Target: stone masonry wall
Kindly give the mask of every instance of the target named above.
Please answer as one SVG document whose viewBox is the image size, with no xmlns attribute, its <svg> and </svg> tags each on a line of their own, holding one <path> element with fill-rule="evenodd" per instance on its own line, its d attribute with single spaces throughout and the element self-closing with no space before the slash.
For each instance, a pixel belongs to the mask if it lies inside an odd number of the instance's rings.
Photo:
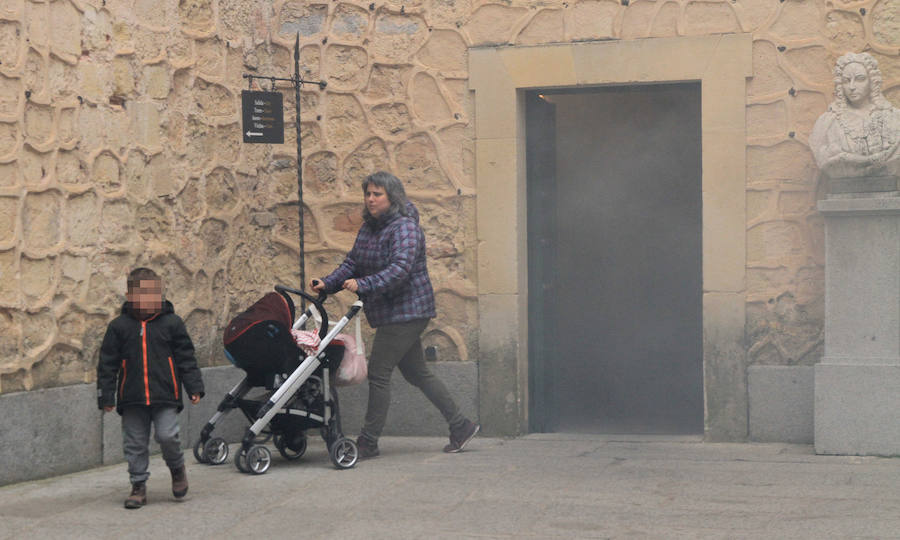
<svg viewBox="0 0 900 540">
<path fill-rule="evenodd" d="M 289 76 L 293 71 L 292 48 L 298 31 L 301 37 L 304 78 L 328 80 L 328 88 L 305 87 L 302 98 L 307 276 L 324 275 L 340 262 L 361 223 L 361 178 L 378 169 L 390 169 L 407 182 L 408 191 L 421 212 L 440 315 L 428 329 L 424 342 L 438 346 L 439 359 L 469 361 L 477 357 L 475 288 L 473 143 L 466 83 L 466 48 L 455 27 L 455 7 L 442 5 L 431 29 L 421 5 L 245 0 L 3 0 L 0 4 L 0 392 L 5 393 L 91 381 L 103 330 L 124 299 L 126 270 L 144 264 L 162 270 L 170 297 L 192 333 L 202 366 L 221 363 L 221 329 L 231 317 L 277 283 L 300 284 L 295 130 L 287 128 L 285 145 L 244 145 L 240 138 L 240 91 L 247 87 L 241 73 Z M 286 125 L 294 125 L 294 92 L 285 87 Z M 343 293 L 333 311 L 341 313 L 353 298 Z"/>
<path fill-rule="evenodd" d="M 822 355 L 824 226 L 816 210 L 817 174 L 806 142 L 814 121 L 831 99 L 833 61 L 843 52 L 868 50 L 880 61 L 888 100 L 900 105 L 900 0 L 521 0 L 507 1 L 451 0 L 304 1 L 288 0 L 3 0 L 0 4 L 0 393 L 91 381 L 103 328 L 123 299 L 125 271 L 141 263 L 162 269 L 171 298 L 193 334 L 203 366 L 220 363 L 220 327 L 276 282 L 297 284 L 299 254 L 294 131 L 287 128 L 285 145 L 247 145 L 240 143 L 240 91 L 247 87 L 241 73 L 290 74 L 294 37 L 301 34 L 303 76 L 328 80 L 327 90 L 305 87 L 302 98 L 307 275 L 321 275 L 339 262 L 360 223 L 360 178 L 375 169 L 389 169 L 403 178 L 422 215 L 440 313 L 426 337 L 444 361 L 477 359 L 472 100 L 467 89 L 467 47 L 746 32 L 754 36 L 754 77 L 747 82 L 748 170 L 748 294 L 747 343 L 751 364 L 812 364 Z M 286 125 L 293 123 L 293 92 L 284 89 Z"/>
</svg>

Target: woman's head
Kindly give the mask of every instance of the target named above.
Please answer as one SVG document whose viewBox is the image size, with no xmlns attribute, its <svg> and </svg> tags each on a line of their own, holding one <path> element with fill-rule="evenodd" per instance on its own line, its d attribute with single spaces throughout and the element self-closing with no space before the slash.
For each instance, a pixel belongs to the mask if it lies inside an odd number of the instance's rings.
<svg viewBox="0 0 900 540">
<path fill-rule="evenodd" d="M 870 101 L 877 108 L 890 108 L 890 104 L 882 95 L 882 77 L 875 58 L 867 53 L 847 53 L 838 59 L 834 70 L 835 96 L 835 103 L 840 109 L 849 105 L 855 107 L 865 105 Z"/>
<path fill-rule="evenodd" d="M 362 183 L 362 188 L 364 196 L 365 206 L 363 214 L 365 219 L 378 218 L 383 216 L 396 214 L 407 215 L 406 208 L 407 199 L 402 182 L 395 176 L 382 170 L 367 176 Z"/>
</svg>

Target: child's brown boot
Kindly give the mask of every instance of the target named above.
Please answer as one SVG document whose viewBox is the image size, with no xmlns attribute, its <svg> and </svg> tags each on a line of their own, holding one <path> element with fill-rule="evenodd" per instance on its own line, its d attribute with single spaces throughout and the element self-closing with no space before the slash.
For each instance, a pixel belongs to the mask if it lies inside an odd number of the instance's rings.
<svg viewBox="0 0 900 540">
<path fill-rule="evenodd" d="M 136 509 L 141 507 L 146 504 L 146 486 L 145 482 L 137 482 L 133 484 L 131 493 L 124 502 L 124 507 L 128 509 Z"/>
<path fill-rule="evenodd" d="M 172 480 L 172 489 L 173 495 L 177 498 L 181 498 L 185 496 L 188 490 L 188 483 L 185 466 L 183 465 L 177 468 L 170 469 Z"/>
</svg>

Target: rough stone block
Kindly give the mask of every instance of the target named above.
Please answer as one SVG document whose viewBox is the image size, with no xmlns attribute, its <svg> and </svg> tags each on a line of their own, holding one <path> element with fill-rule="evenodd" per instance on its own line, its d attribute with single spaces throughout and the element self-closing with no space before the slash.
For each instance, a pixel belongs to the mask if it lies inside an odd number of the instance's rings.
<svg viewBox="0 0 900 540">
<path fill-rule="evenodd" d="M 127 57 L 118 57 L 112 61 L 113 71 L 113 77 L 115 86 L 114 91 L 116 95 L 124 96 L 129 94 L 134 91 L 135 82 L 133 70 Z"/>
<path fill-rule="evenodd" d="M 610 0 L 593 2 L 579 2 L 570 9 L 565 11 L 565 23 L 568 35 L 574 40 L 581 41 L 605 39 L 613 38 L 615 32 L 614 27 L 620 4 Z"/>
<path fill-rule="evenodd" d="M 478 210 L 479 264 L 478 285 L 481 293 L 512 293 L 518 290 L 517 274 L 519 269 L 516 237 L 519 233 L 516 228 L 518 205 L 522 203 L 509 193 L 517 193 L 516 161 L 518 145 L 516 139 L 476 140 L 476 164 L 479 178 L 491 179 L 479 185 Z"/>
<path fill-rule="evenodd" d="M 749 366 L 748 371 L 749 419 L 750 440 L 758 442 L 778 442 L 802 444 L 812 444 L 814 439 L 814 366 Z"/>
<path fill-rule="evenodd" d="M 81 53 L 81 16 L 77 9 L 70 3 L 54 3 L 49 6 L 50 15 L 49 19 L 50 33 L 50 43 L 55 52 L 76 56 Z"/>
<path fill-rule="evenodd" d="M 745 136 L 742 130 L 705 131 L 703 147 L 703 192 L 702 196 L 703 280 L 705 290 L 737 292 L 743 289 L 745 276 L 746 240 L 746 189 L 743 176 L 744 164 L 742 148 L 745 143 Z"/>
<path fill-rule="evenodd" d="M 159 111 L 155 103 L 141 102 L 133 104 L 130 110 L 132 117 L 132 124 L 135 137 L 135 143 L 145 148 L 154 150 L 161 147 L 160 118 Z"/>
<path fill-rule="evenodd" d="M 777 59 L 779 55 L 775 45 L 768 41 L 759 40 L 754 42 L 752 47 L 754 75 L 748 82 L 748 97 L 756 97 L 779 92 L 786 92 L 792 85 L 792 80 L 779 65 Z"/>
<path fill-rule="evenodd" d="M 753 138 L 776 137 L 782 136 L 787 130 L 787 110 L 784 101 L 778 101 L 773 103 L 755 104 L 748 106 L 746 111 L 747 119 L 747 138 Z"/>
<path fill-rule="evenodd" d="M 516 26 L 517 22 L 528 13 L 524 8 L 513 8 L 505 6 L 491 4 L 482 6 L 473 12 L 464 28 L 472 45 L 487 45 L 508 43 L 511 38 L 511 34 Z"/>
<path fill-rule="evenodd" d="M 712 441 L 737 441 L 747 438 L 748 409 L 747 396 L 746 351 L 744 347 L 745 311 L 745 297 L 743 293 L 706 293 L 703 297 L 704 359 L 704 381 L 706 400 L 706 437 Z"/>
<path fill-rule="evenodd" d="M 900 424 L 897 420 L 897 412 L 900 408 L 900 365 L 840 365 L 823 363 L 815 366 L 815 451 L 819 454 L 900 456 Z"/>
<path fill-rule="evenodd" d="M 826 229 L 826 308 L 825 339 L 826 355 L 830 358 L 841 358 L 840 363 L 885 364 L 899 364 L 900 359 L 900 275 L 897 271 L 900 260 L 900 199 L 892 197 L 881 199 L 837 199 L 820 201 L 819 208 L 825 215 Z"/>
<path fill-rule="evenodd" d="M 564 35 L 564 14 L 563 10 L 546 9 L 537 13 L 515 39 L 516 43 L 520 45 L 532 45 L 548 43 L 558 43 L 565 40 Z"/>
<path fill-rule="evenodd" d="M 144 78 L 145 90 L 148 97 L 156 99 L 165 99 L 169 94 L 171 85 L 167 71 L 163 64 L 144 67 Z"/>
<path fill-rule="evenodd" d="M 500 56 L 508 74 L 517 88 L 523 88 L 537 86 L 562 86 L 573 85 L 577 84 L 576 69 L 573 54 L 573 48 L 569 46 L 549 46 L 532 49 L 518 48 L 501 49 Z"/>
<path fill-rule="evenodd" d="M 523 398 L 519 380 L 523 367 L 519 365 L 520 351 L 527 351 L 527 343 L 519 342 L 520 329 L 519 310 L 519 302 L 525 301 L 517 295 L 505 295 L 479 295 L 479 320 L 482 331 L 479 346 L 479 398 L 480 416 L 486 433 L 493 435 L 517 435 L 522 427 L 519 423 L 524 417 L 520 410 Z"/>
<path fill-rule="evenodd" d="M 879 2 L 872 11 L 873 27 L 873 31 L 876 41 L 887 46 L 900 46 L 900 22 L 897 17 L 898 7 L 897 2 L 886 1 L 888 2 Z"/>
<path fill-rule="evenodd" d="M 52 191 L 48 191 L 41 193 L 31 193 L 26 198 L 22 218 L 23 236 L 26 246 L 32 250 L 45 250 L 55 247 L 60 239 L 60 219 L 61 198 L 58 192 Z"/>
<path fill-rule="evenodd" d="M 685 8 L 685 35 L 700 35 L 714 33 L 734 33 L 740 31 L 740 25 L 733 11 L 727 4 L 704 2 L 690 2 Z"/>
<path fill-rule="evenodd" d="M 0 395 L 0 438 L 3 442 L 3 450 L 0 454 L 0 485 L 68 473 L 101 464 L 101 414 L 97 408 L 95 387 L 91 385 L 77 385 L 51 389 Z"/>
</svg>

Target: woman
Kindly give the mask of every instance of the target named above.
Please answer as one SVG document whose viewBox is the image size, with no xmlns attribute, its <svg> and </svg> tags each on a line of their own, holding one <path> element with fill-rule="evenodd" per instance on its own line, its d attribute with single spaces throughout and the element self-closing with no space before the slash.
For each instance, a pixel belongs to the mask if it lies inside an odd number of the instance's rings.
<svg viewBox="0 0 900 540">
<path fill-rule="evenodd" d="M 900 174 L 900 111 L 892 106 L 882 95 L 882 76 L 875 59 L 867 53 L 848 53 L 838 59 L 835 69 L 835 100 L 817 121 L 810 137 L 810 146 L 820 170 L 832 178 L 851 178 L 867 176 L 887 176 Z"/>
<path fill-rule="evenodd" d="M 390 380 L 393 369 L 397 367 L 408 382 L 419 388 L 444 416 L 450 426 L 450 443 L 444 447 L 444 452 L 459 453 L 481 428 L 462 415 L 443 383 L 432 374 L 425 362 L 420 336 L 435 313 L 434 294 L 427 272 L 424 234 L 418 224 L 418 214 L 414 206 L 408 201 L 401 180 L 386 172 L 377 172 L 365 178 L 362 184 L 365 202 L 364 220 L 353 247 L 341 265 L 327 277 L 311 281 L 312 290 L 334 293 L 342 288 L 360 295 L 364 301 L 364 311 L 370 325 L 376 329 L 368 366 L 369 394 L 365 423 L 357 440 L 361 459 L 379 455 L 378 440 L 384 426 L 390 402 Z"/>
</svg>

